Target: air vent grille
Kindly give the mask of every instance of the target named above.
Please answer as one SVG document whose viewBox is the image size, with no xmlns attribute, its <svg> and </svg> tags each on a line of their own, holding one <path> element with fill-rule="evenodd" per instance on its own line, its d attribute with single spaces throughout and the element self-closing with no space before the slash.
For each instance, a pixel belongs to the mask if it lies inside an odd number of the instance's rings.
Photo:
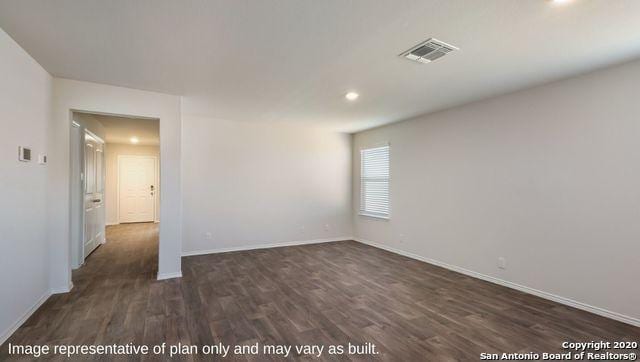
<svg viewBox="0 0 640 362">
<path fill-rule="evenodd" d="M 399 55 L 408 59 L 422 63 L 429 63 L 444 56 L 453 51 L 459 50 L 459 48 L 433 38 L 431 38 L 423 42 L 400 54 Z"/>
</svg>

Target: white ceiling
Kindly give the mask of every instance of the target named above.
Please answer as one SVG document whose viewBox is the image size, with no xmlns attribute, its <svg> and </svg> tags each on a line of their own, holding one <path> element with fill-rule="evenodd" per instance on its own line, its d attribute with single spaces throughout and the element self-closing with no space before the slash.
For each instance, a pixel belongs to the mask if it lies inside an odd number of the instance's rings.
<svg viewBox="0 0 640 362">
<path fill-rule="evenodd" d="M 183 95 L 184 112 L 233 120 L 264 122 L 281 121 L 322 125 L 336 130 L 352 132 L 469 102 L 575 74 L 640 56 L 640 0 L 577 0 L 561 7 L 547 0 L 238 0 L 234 1 L 110 0 L 0 0 L 0 26 L 55 76 Z M 427 65 L 410 62 L 396 55 L 430 36 L 460 47 L 461 51 Z M 342 96 L 349 90 L 357 90 L 361 96 L 356 102 L 347 103 Z"/>
<path fill-rule="evenodd" d="M 91 115 L 104 126 L 105 143 L 112 143 L 131 144 L 130 140 L 133 136 L 139 139 L 138 145 L 159 145 L 159 119 L 130 118 L 102 115 Z"/>
</svg>

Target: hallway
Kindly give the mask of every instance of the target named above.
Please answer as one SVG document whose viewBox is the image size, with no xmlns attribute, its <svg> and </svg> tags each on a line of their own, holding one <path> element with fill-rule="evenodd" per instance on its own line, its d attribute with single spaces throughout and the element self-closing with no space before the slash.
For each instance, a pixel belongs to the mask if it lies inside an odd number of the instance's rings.
<svg viewBox="0 0 640 362">
<path fill-rule="evenodd" d="M 39 344 L 97 344 L 128 343 L 141 344 L 146 342 L 144 330 L 145 320 L 154 310 L 161 297 L 160 293 L 171 291 L 179 294 L 177 281 L 156 282 L 158 251 L 158 232 L 159 224 L 149 223 L 116 225 L 107 227 L 107 243 L 97 248 L 86 260 L 86 264 L 73 272 L 74 287 L 70 293 L 52 295 L 0 349 L 0 360 L 7 358 L 7 343 L 28 345 Z"/>
</svg>

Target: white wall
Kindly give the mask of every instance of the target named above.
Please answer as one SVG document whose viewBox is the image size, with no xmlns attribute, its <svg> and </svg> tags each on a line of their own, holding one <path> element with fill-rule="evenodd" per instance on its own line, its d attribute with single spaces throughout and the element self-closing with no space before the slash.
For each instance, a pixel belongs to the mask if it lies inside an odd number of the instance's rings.
<svg viewBox="0 0 640 362">
<path fill-rule="evenodd" d="M 159 146 L 134 145 L 130 144 L 107 143 L 105 147 L 105 164 L 106 168 L 105 187 L 105 199 L 106 221 L 107 225 L 118 224 L 117 201 L 118 169 L 118 156 L 123 155 L 148 156 L 155 156 L 159 159 Z M 156 199 L 156 221 L 159 221 L 160 200 L 158 196 Z M 160 190 L 160 185 L 156 185 L 156 190 Z"/>
<path fill-rule="evenodd" d="M 158 277 L 163 278 L 180 275 L 181 228 L 180 139 L 181 126 L 180 115 L 180 97 L 113 86 L 55 78 L 54 85 L 53 119 L 50 128 L 50 158 L 47 200 L 49 218 L 48 233 L 50 240 L 50 282 L 53 289 L 57 291 L 69 290 L 71 279 L 69 237 L 69 143 L 72 109 L 97 113 L 106 113 L 130 116 L 140 116 L 160 119 L 161 185 L 161 220 L 165 221 L 160 224 L 159 266 Z"/>
<path fill-rule="evenodd" d="M 7 338 L 36 304 L 48 297 L 49 289 L 47 276 L 46 197 L 47 166 L 38 165 L 37 154 L 47 152 L 47 128 L 50 116 L 52 79 L 49 74 L 13 41 L 4 31 L 0 31 L 0 197 L 2 205 L 0 209 L 0 287 L 2 296 L 0 300 L 0 345 Z M 18 161 L 18 146 L 31 146 L 33 161 L 27 163 Z"/>
<path fill-rule="evenodd" d="M 637 92 L 640 79 L 640 61 L 590 74 L 356 134 L 353 147 L 353 175 L 354 215 L 359 208 L 359 149 L 385 141 L 391 142 L 391 220 L 383 221 L 355 215 L 354 221 L 355 235 L 359 238 L 560 296 L 640 320 L 640 143 L 640 99 Z M 497 269 L 497 257 L 507 257 L 507 270 Z"/>
<path fill-rule="evenodd" d="M 183 207 L 183 252 L 196 253 L 204 251 L 238 249 L 277 243 L 350 238 L 351 234 L 350 162 L 351 158 L 350 135 L 324 131 L 299 126 L 230 121 L 192 116 L 183 114 Z M 211 232 L 211 240 L 205 236 Z"/>
</svg>

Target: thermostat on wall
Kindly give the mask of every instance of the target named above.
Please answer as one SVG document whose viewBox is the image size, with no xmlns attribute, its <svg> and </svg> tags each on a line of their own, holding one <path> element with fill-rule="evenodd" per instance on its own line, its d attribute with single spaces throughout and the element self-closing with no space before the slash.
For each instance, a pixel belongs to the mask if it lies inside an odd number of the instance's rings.
<svg viewBox="0 0 640 362">
<path fill-rule="evenodd" d="M 31 149 L 26 147 L 19 146 L 19 161 L 27 162 L 31 161 Z"/>
</svg>

